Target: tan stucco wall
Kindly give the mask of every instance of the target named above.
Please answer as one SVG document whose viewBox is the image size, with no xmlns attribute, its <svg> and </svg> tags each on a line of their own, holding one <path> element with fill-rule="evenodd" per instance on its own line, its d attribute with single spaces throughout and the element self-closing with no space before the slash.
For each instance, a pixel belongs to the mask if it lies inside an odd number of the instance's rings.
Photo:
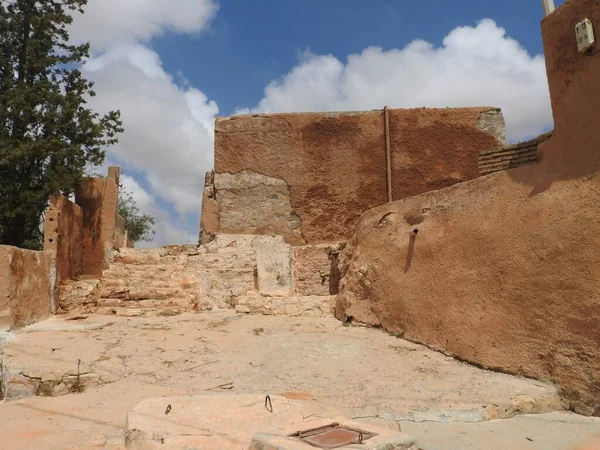
<svg viewBox="0 0 600 450">
<path fill-rule="evenodd" d="M 354 320 L 377 326 L 475 363 L 500 370 L 556 382 L 569 407 L 581 413 L 600 414 L 600 138 L 599 96 L 591 94 L 600 90 L 600 56 L 591 57 L 577 54 L 573 29 L 576 22 L 587 16 L 600 29 L 600 11 L 597 0 L 571 0 L 543 21 L 543 34 L 556 130 L 551 139 L 542 144 L 539 152 L 540 163 L 495 174 L 442 190 L 421 195 L 371 210 L 362 217 L 343 257 L 341 290 L 336 310 L 337 318 Z M 415 228 L 420 232 L 414 237 L 408 233 Z"/>
<path fill-rule="evenodd" d="M 285 236 L 288 242 L 297 245 L 347 239 L 362 212 L 387 202 L 384 112 L 380 111 L 367 112 L 284 114 L 245 116 L 217 119 L 215 130 L 215 198 L 219 212 L 210 209 L 211 216 L 219 218 L 218 231 L 228 233 L 276 234 Z M 478 152 L 503 145 L 504 123 L 500 111 L 488 108 L 463 108 L 459 109 L 430 109 L 390 110 L 391 165 L 394 197 L 399 198 L 445 187 L 478 176 Z M 216 220 L 205 221 L 212 225 Z"/>
<path fill-rule="evenodd" d="M 20 249 L 8 246 L 0 246 L 0 330 L 6 330 L 21 327 L 50 316 L 54 310 L 55 273 L 53 256 L 51 252 L 39 252 Z"/>
<path fill-rule="evenodd" d="M 76 203 L 83 209 L 83 274 L 100 276 L 110 260 L 114 244 L 117 215 L 119 180 L 120 171 L 118 167 L 109 167 L 107 178 L 86 178 L 76 192 Z"/>
</svg>

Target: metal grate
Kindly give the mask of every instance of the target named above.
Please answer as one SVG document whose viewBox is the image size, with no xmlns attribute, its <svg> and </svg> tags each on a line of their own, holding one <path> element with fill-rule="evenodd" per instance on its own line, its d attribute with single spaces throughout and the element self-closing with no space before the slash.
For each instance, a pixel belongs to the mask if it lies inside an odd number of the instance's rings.
<svg viewBox="0 0 600 450">
<path fill-rule="evenodd" d="M 375 434 L 343 426 L 337 423 L 316 429 L 299 432 L 291 436 L 297 438 L 301 441 L 314 447 L 327 450 L 334 449 L 354 444 L 362 444 L 367 440 L 376 436 Z"/>
</svg>

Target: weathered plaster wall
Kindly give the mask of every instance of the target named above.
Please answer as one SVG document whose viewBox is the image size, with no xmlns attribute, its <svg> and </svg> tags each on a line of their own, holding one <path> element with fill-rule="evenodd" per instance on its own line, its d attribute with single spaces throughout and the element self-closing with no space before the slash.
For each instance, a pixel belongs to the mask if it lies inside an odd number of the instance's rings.
<svg viewBox="0 0 600 450">
<path fill-rule="evenodd" d="M 205 196 L 211 218 L 203 219 L 203 224 L 227 233 L 281 234 L 294 245 L 342 240 L 349 235 L 360 215 L 365 211 L 386 202 L 385 122 L 382 110 L 357 113 L 321 113 L 238 116 L 217 120 L 215 128 L 215 161 L 214 196 Z M 393 192 L 397 199 L 478 177 L 477 155 L 481 150 L 504 145 L 504 122 L 498 110 L 487 108 L 466 108 L 462 109 L 440 109 L 390 110 L 390 127 Z"/>
<path fill-rule="evenodd" d="M 478 167 L 478 156 L 480 151 L 503 147 L 505 143 L 505 131 L 504 120 L 500 110 L 491 108 L 427 109 L 408 109 L 390 110 L 390 126 L 393 191 L 393 199 L 398 200 L 433 190 L 447 187 L 457 183 L 476 178 L 480 175 Z"/>
<path fill-rule="evenodd" d="M 55 273 L 54 258 L 51 252 L 39 252 L 20 249 L 8 246 L 0 246 L 0 330 L 6 330 L 21 327 L 50 316 L 54 311 Z"/>
<path fill-rule="evenodd" d="M 107 178 L 86 178 L 76 192 L 76 203 L 83 209 L 83 274 L 99 276 L 107 266 L 112 254 L 115 237 L 120 169 L 116 167 L 109 167 Z"/>
<path fill-rule="evenodd" d="M 53 195 L 50 200 L 50 206 L 45 217 L 45 234 L 44 249 L 53 252 L 56 256 L 57 283 L 80 276 L 83 272 L 83 213 L 81 207 L 72 202 L 62 195 Z"/>
<path fill-rule="evenodd" d="M 600 104 L 600 97 L 589 94 L 600 90 L 600 56 L 578 55 L 573 31 L 576 22 L 587 16 L 600 29 L 599 0 L 570 0 L 545 19 L 542 24 L 547 67 L 556 129 L 551 139 L 540 145 L 540 162 L 407 199 L 369 211 L 361 219 L 344 255 L 341 289 L 336 310 L 337 317 L 375 325 L 478 364 L 504 371 L 556 382 L 569 407 L 583 414 L 600 414 L 600 181 L 600 118 L 596 112 Z M 409 231 L 419 229 L 417 236 L 410 236 Z"/>
</svg>

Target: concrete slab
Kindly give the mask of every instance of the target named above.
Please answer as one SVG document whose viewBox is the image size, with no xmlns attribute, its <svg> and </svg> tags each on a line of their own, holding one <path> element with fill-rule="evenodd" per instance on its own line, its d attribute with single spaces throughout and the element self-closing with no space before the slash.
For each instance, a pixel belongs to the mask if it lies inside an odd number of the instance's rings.
<svg viewBox="0 0 600 450">
<path fill-rule="evenodd" d="M 522 415 L 509 419 L 475 423 L 399 422 L 402 431 L 415 436 L 418 447 L 423 450 L 507 450 L 600 450 L 600 418 L 585 417 L 566 412 L 556 412 L 540 415 Z"/>
<path fill-rule="evenodd" d="M 247 449 L 253 435 L 259 430 L 275 433 L 281 432 L 292 426 L 302 428 L 303 424 L 317 418 L 338 416 L 335 410 L 308 400 L 293 400 L 280 396 L 270 397 L 270 403 L 265 403 L 266 395 L 237 395 L 216 394 L 199 396 L 155 398 L 144 400 L 128 413 L 126 431 L 126 447 L 133 449 L 171 449 L 194 448 L 206 450 L 234 450 Z"/>
</svg>

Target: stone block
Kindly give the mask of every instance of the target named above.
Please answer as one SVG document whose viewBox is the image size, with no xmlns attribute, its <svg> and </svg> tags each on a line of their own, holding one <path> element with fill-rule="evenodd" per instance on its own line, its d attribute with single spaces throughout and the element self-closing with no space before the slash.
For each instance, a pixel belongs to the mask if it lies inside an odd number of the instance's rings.
<svg viewBox="0 0 600 450">
<path fill-rule="evenodd" d="M 294 247 L 293 250 L 293 260 L 292 264 L 293 268 L 294 292 L 300 296 L 327 296 L 336 292 L 337 286 L 331 285 L 335 277 L 331 277 L 332 265 L 331 255 L 339 251 L 340 244 L 322 244 Z"/>
<path fill-rule="evenodd" d="M 288 244 L 275 242 L 271 243 L 258 242 L 255 244 L 256 254 L 258 289 L 261 294 L 268 295 L 290 295 L 292 291 L 291 262 L 291 248 Z"/>
<path fill-rule="evenodd" d="M 276 316 L 276 315 L 292 317 L 333 317 L 335 304 L 336 300 L 336 296 L 314 296 L 292 297 L 270 297 L 255 295 L 240 298 L 236 306 L 236 312 L 241 313 L 271 315 Z"/>
<path fill-rule="evenodd" d="M 204 270 L 198 273 L 198 279 L 200 287 L 200 294 L 202 298 L 202 309 L 223 308 L 229 308 L 233 306 L 237 303 L 237 298 L 245 295 L 255 290 L 255 283 L 254 270 Z"/>
</svg>

